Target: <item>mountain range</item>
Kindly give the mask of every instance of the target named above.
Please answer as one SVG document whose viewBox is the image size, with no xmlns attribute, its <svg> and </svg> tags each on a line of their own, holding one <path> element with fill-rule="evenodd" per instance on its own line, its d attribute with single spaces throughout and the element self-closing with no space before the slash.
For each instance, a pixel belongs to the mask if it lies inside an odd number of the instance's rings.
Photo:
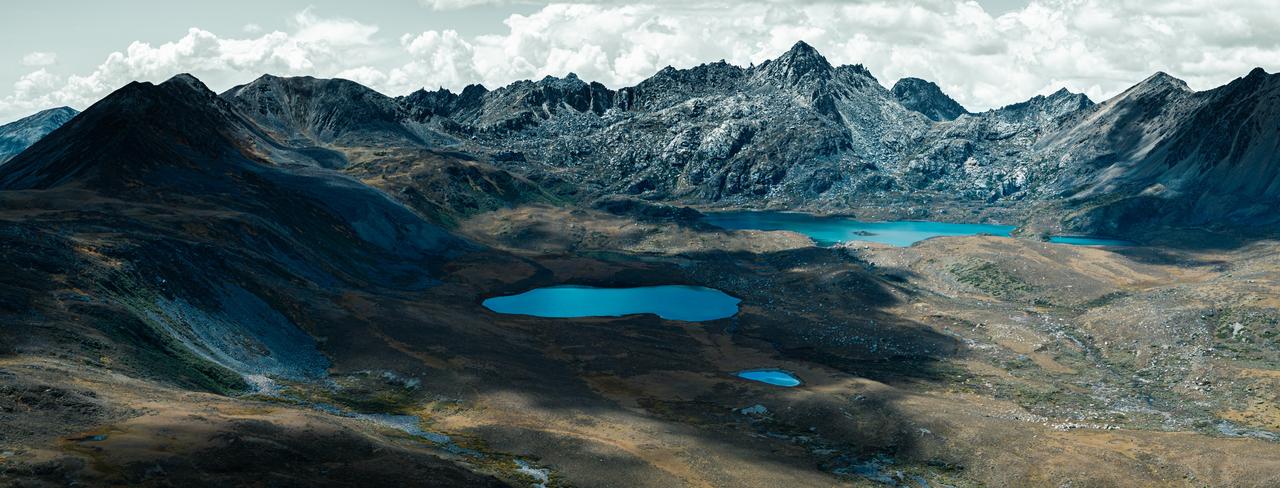
<svg viewBox="0 0 1280 488">
<path fill-rule="evenodd" d="M 521 182 L 519 190 L 486 188 L 468 195 L 477 209 L 557 192 L 586 196 L 623 195 L 647 200 L 709 206 L 740 206 L 854 213 L 871 209 L 892 215 L 941 218 L 947 209 L 1003 209 L 1000 218 L 1023 221 L 1032 213 L 1055 216 L 1047 225 L 1080 232 L 1137 233 L 1146 225 L 1275 224 L 1278 190 L 1276 77 L 1259 69 L 1220 88 L 1198 93 L 1162 72 L 1101 104 L 1065 90 L 986 112 L 970 113 L 929 81 L 906 77 L 887 90 L 863 65 L 833 66 L 810 45 L 800 42 L 778 58 L 747 68 L 718 62 L 681 70 L 668 67 L 633 87 L 614 89 L 575 76 L 522 81 L 493 90 L 474 84 L 456 94 L 444 89 L 391 98 L 348 80 L 265 76 L 220 94 L 216 103 L 252 122 L 253 147 L 289 146 L 288 153 L 264 149 L 263 158 L 370 175 L 387 173 L 385 160 L 419 151 L 450 154 L 448 161 L 475 159 L 483 171 Z M 30 141 L 54 128 L 70 111 L 48 111 L 5 127 Z M 433 200 L 433 214 L 442 215 L 448 205 Z"/>
</svg>

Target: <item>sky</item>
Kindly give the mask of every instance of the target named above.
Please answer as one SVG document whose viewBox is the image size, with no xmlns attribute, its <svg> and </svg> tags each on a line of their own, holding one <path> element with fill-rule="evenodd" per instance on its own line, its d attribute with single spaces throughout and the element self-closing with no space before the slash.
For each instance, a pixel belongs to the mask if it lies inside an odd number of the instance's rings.
<svg viewBox="0 0 1280 488">
<path fill-rule="evenodd" d="M 617 88 L 636 84 L 667 65 L 686 68 L 723 59 L 744 66 L 775 57 L 799 40 L 809 42 L 835 64 L 863 64 L 887 87 L 907 75 L 932 80 L 968 109 L 978 111 L 1010 104 L 1064 87 L 1102 101 L 1160 70 L 1186 80 L 1194 90 L 1214 88 L 1259 67 L 1273 73 L 1280 68 L 1280 10 L 1272 0 L 583 0 L 579 3 L 550 3 L 545 0 L 391 0 L 360 2 L 329 0 L 222 0 L 215 2 L 48 0 L 6 3 L 0 25 L 0 124 L 61 104 L 82 109 L 132 80 L 160 82 L 175 74 L 190 72 L 218 92 L 265 74 L 348 78 L 392 96 L 441 87 L 456 91 L 473 82 L 493 88 L 518 80 L 571 73 Z"/>
</svg>

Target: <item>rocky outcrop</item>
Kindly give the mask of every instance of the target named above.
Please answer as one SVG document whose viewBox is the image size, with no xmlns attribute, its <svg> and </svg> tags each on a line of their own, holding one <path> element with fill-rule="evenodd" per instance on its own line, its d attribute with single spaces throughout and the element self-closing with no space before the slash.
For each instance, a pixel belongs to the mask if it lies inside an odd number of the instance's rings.
<svg viewBox="0 0 1280 488">
<path fill-rule="evenodd" d="M 906 108 L 919 112 L 934 121 L 944 121 L 953 120 L 969 112 L 965 108 L 944 93 L 935 83 L 921 79 L 908 77 L 901 79 L 890 89 L 896 100 Z"/>
</svg>

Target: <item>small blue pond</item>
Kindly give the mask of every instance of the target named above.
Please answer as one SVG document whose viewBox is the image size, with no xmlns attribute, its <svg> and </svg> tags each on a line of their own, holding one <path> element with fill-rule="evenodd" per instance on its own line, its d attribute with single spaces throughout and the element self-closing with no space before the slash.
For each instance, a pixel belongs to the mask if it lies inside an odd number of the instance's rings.
<svg viewBox="0 0 1280 488">
<path fill-rule="evenodd" d="M 1130 241 L 1114 239 L 1101 238 L 1082 236 L 1051 236 L 1048 241 L 1052 243 L 1089 246 L 1132 246 L 1136 244 Z"/>
<path fill-rule="evenodd" d="M 801 381 L 793 375 L 785 371 L 774 369 L 761 369 L 757 370 L 748 370 L 737 373 L 737 377 L 783 387 L 792 387 L 800 385 Z"/>
<path fill-rule="evenodd" d="M 719 212 L 706 214 L 705 222 L 726 229 L 785 230 L 797 232 L 806 235 L 822 246 L 829 246 L 846 241 L 866 241 L 882 243 L 902 247 L 933 237 L 946 236 L 962 236 L 982 234 L 1009 236 L 1016 226 L 915 221 L 865 222 L 842 217 L 826 217 L 800 213 L 763 211 L 759 212 L 745 211 L 741 212 Z"/>
<path fill-rule="evenodd" d="M 611 317 L 649 313 L 671 320 L 690 321 L 704 321 L 730 317 L 737 314 L 740 300 L 715 289 L 693 286 L 671 285 L 628 288 L 601 288 L 568 285 L 540 288 L 516 295 L 486 299 L 482 304 L 492 311 L 505 314 L 517 314 L 553 318 L 596 317 Z"/>
</svg>

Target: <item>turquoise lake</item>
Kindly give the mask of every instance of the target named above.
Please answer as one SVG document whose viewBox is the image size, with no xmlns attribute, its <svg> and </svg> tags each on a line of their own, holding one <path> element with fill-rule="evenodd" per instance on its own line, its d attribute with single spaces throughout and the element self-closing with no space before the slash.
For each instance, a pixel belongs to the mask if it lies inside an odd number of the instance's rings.
<svg viewBox="0 0 1280 488">
<path fill-rule="evenodd" d="M 483 306 L 497 313 L 527 315 L 552 318 L 611 317 L 646 313 L 655 314 L 665 319 L 696 322 L 730 317 L 737 314 L 740 300 L 715 289 L 694 286 L 672 285 L 625 288 L 605 288 L 566 285 L 535 289 L 521 294 L 487 299 L 482 302 Z"/>
<path fill-rule="evenodd" d="M 1091 246 L 1132 246 L 1136 244 L 1130 241 L 1114 239 L 1101 238 L 1082 236 L 1051 236 L 1048 241 L 1052 243 Z"/>
<path fill-rule="evenodd" d="M 725 229 L 788 230 L 806 235 L 822 246 L 828 246 L 847 241 L 870 241 L 902 247 L 933 237 L 987 234 L 1009 237 L 1015 226 L 917 221 L 864 222 L 848 218 L 815 216 L 801 213 L 779 212 L 717 212 L 706 214 L 705 222 Z"/>
<path fill-rule="evenodd" d="M 762 369 L 758 370 L 750 370 L 737 373 L 738 377 L 745 379 L 783 387 L 792 387 L 800 385 L 801 381 L 793 375 L 785 371 L 774 369 Z"/>
</svg>

